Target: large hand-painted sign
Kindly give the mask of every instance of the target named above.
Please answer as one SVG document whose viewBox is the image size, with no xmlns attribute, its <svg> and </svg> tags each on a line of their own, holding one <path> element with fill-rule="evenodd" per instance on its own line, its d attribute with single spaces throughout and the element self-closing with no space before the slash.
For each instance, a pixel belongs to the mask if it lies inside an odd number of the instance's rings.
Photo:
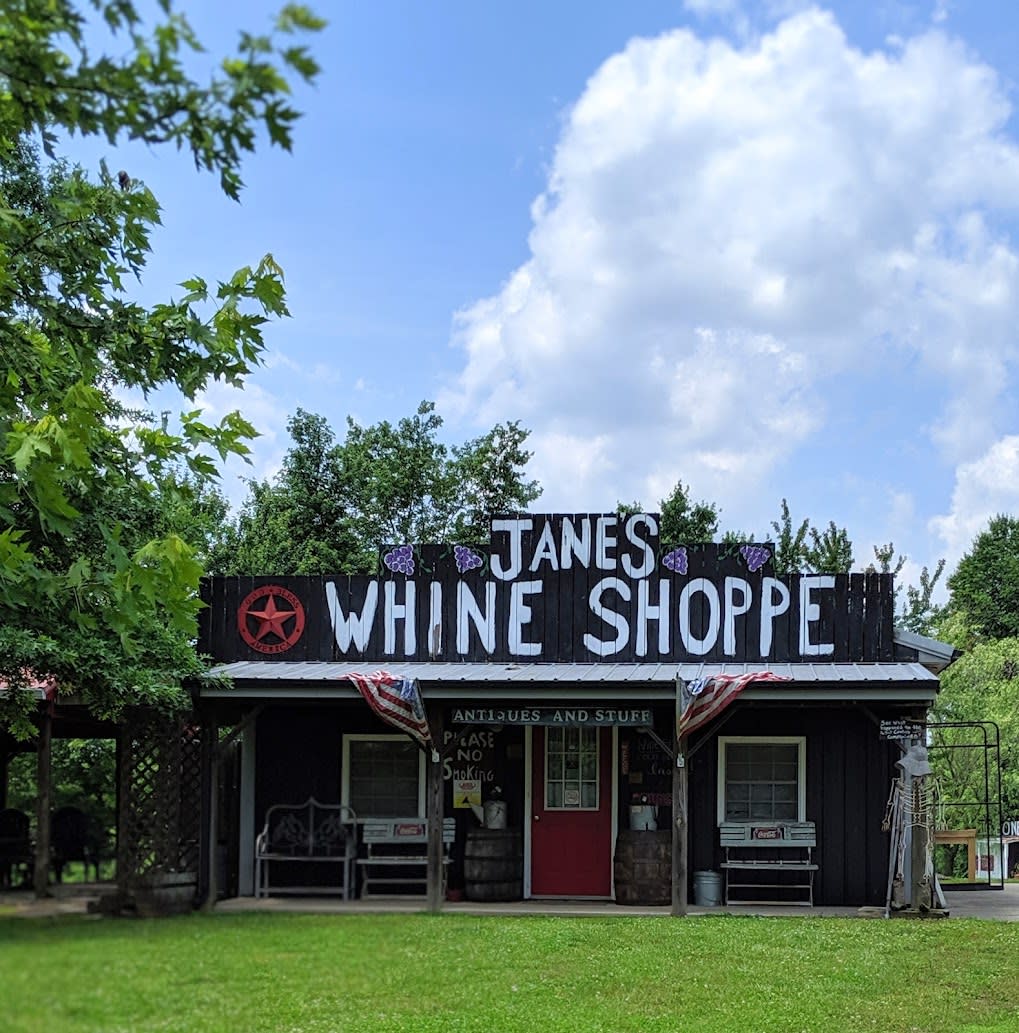
<svg viewBox="0 0 1019 1033">
<path fill-rule="evenodd" d="M 662 547 L 657 515 L 511 515 L 492 519 L 490 545 L 393 546 L 382 549 L 379 577 L 210 578 L 201 647 L 218 660 L 348 660 L 360 662 L 441 661 L 600 662 L 745 661 L 872 661 L 892 659 L 892 575 L 776 575 L 767 545 Z M 279 613 L 284 605 L 303 616 L 303 635 Z"/>
</svg>

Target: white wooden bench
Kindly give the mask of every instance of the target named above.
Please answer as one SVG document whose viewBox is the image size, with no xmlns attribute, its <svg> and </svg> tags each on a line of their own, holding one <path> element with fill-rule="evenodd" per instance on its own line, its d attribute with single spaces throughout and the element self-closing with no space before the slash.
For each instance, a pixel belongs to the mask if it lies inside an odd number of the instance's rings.
<svg viewBox="0 0 1019 1033">
<path fill-rule="evenodd" d="M 355 812 L 346 805 L 321 803 L 313 797 L 298 805 L 277 804 L 268 808 L 264 827 L 256 838 L 255 857 L 255 896 L 261 897 L 274 893 L 317 894 L 338 895 L 343 899 L 349 899 L 352 891 L 354 864 L 357 854 L 357 825 Z M 270 885 L 270 866 L 272 862 L 331 864 L 338 868 L 338 879 L 329 885 Z"/>
<path fill-rule="evenodd" d="M 356 862 L 361 871 L 361 898 L 380 892 L 393 891 L 410 886 L 420 886 L 422 894 L 427 888 L 428 849 L 427 820 L 420 818 L 365 818 L 360 821 L 361 839 L 364 850 Z M 456 827 L 455 818 L 448 817 L 443 820 L 443 882 L 449 860 L 449 851 L 455 837 Z"/>
<path fill-rule="evenodd" d="M 725 904 L 794 904 L 813 905 L 814 873 L 819 869 L 813 858 L 813 850 L 816 846 L 816 831 L 814 822 L 784 822 L 762 823 L 726 822 L 720 826 L 721 845 L 725 851 L 725 860 L 721 866 L 725 871 Z M 806 899 L 763 899 L 755 894 L 766 890 L 797 894 Z M 750 872 L 765 873 L 751 877 Z"/>
</svg>

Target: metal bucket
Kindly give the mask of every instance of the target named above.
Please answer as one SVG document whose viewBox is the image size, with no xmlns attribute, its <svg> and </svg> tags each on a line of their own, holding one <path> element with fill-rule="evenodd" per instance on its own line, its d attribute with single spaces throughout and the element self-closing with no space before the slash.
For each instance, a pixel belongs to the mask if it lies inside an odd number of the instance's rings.
<svg viewBox="0 0 1019 1033">
<path fill-rule="evenodd" d="M 722 902 L 722 878 L 720 873 L 713 871 L 695 871 L 693 877 L 693 883 L 694 905 L 702 907 L 720 906 Z"/>
</svg>

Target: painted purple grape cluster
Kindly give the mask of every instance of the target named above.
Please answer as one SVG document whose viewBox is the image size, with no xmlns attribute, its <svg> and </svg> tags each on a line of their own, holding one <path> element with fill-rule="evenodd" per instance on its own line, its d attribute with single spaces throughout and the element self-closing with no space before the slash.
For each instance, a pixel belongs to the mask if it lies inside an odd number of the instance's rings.
<svg viewBox="0 0 1019 1033">
<path fill-rule="evenodd" d="M 687 551 L 685 547 L 678 547 L 665 555 L 662 559 L 662 564 L 668 569 L 681 574 L 686 574 L 688 570 L 688 562 Z"/>
<path fill-rule="evenodd" d="M 454 555 L 457 568 L 461 574 L 473 569 L 480 568 L 483 564 L 483 558 L 466 546 L 458 545 L 454 545 Z"/>
<path fill-rule="evenodd" d="M 415 565 L 412 545 L 402 545 L 385 554 L 383 560 L 385 564 L 390 570 L 410 576 L 414 574 Z"/>
<path fill-rule="evenodd" d="M 770 550 L 762 546 L 743 545 L 739 551 L 745 560 L 750 571 L 755 572 L 762 568 L 771 556 Z"/>
</svg>

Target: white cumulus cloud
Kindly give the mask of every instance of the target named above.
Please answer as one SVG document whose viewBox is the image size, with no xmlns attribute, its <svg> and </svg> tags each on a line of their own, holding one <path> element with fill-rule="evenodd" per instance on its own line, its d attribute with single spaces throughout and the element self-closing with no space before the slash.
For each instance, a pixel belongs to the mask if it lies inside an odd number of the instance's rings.
<svg viewBox="0 0 1019 1033">
<path fill-rule="evenodd" d="M 1000 513 L 1019 513 L 1019 435 L 1008 435 L 997 441 L 980 457 L 957 468 L 950 512 L 931 518 L 931 529 L 942 541 L 951 568 L 969 547 L 976 535 L 985 529 L 989 519 Z"/>
<path fill-rule="evenodd" d="M 529 260 L 509 273 L 502 289 L 459 312 L 454 334 L 464 365 L 440 403 L 468 420 L 520 419 L 533 429 L 537 471 L 555 472 L 542 501 L 572 509 L 639 497 L 652 505 L 681 477 L 700 495 L 717 499 L 736 521 L 754 518 L 746 496 L 766 485 L 770 509 L 786 489 L 773 479 L 820 439 L 833 416 L 869 405 L 860 385 L 909 372 L 901 406 L 891 406 L 889 431 L 950 465 L 974 463 L 1004 432 L 1019 322 L 1019 256 L 1002 225 L 1019 203 L 1019 150 L 1006 133 L 1010 107 L 996 73 L 939 29 L 870 53 L 853 47 L 831 14 L 811 8 L 791 16 L 767 34 L 739 45 L 685 30 L 633 41 L 598 68 L 565 118 L 544 191 L 533 204 Z M 845 435 L 831 444 L 832 462 L 860 461 Z M 697 0 L 702 13 L 735 13 L 739 5 Z M 922 419 L 907 404 L 918 391 L 930 392 Z"/>
</svg>

